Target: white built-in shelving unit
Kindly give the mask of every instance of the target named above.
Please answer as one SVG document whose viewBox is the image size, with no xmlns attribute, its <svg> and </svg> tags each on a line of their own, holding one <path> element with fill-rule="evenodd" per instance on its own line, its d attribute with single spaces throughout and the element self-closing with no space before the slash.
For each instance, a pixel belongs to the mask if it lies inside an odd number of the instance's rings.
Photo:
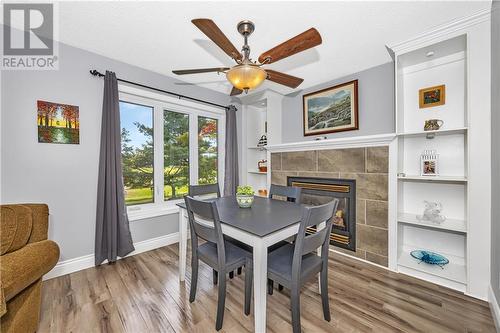
<svg viewBox="0 0 500 333">
<path fill-rule="evenodd" d="M 469 209 L 468 204 L 468 148 L 469 111 L 467 105 L 467 81 L 468 77 L 467 36 L 463 34 L 395 55 L 396 71 L 396 117 L 397 153 L 397 271 L 466 292 L 467 280 L 467 241 Z M 419 89 L 445 84 L 446 98 L 444 105 L 426 108 L 419 108 Z M 420 157 L 424 150 L 436 150 L 439 155 L 439 176 L 421 176 L 420 167 Z M 425 207 L 424 200 L 442 203 L 446 221 L 437 223 L 422 220 L 416 217 L 422 214 Z M 450 263 L 442 267 L 421 262 L 411 256 L 409 252 L 420 249 L 440 253 L 449 259 Z M 423 131 L 424 123 L 428 119 L 440 119 L 445 122 L 439 130 L 431 131 Z"/>
<path fill-rule="evenodd" d="M 396 271 L 464 292 L 470 295 L 487 301 L 488 295 L 491 255 L 491 205 L 497 203 L 491 203 L 491 61 L 490 57 L 491 39 L 491 10 L 487 8 L 463 18 L 457 19 L 422 33 L 405 41 L 388 46 L 395 63 L 396 129 L 396 139 L 390 144 L 389 179 L 389 268 Z M 445 105 L 419 109 L 419 89 L 443 84 L 447 87 Z M 420 176 L 420 154 L 427 149 L 436 149 L 439 154 L 439 177 Z M 417 262 L 409 253 L 416 249 L 425 249 L 445 255 L 451 262 L 442 268 Z M 424 200 L 441 202 L 446 220 L 440 224 L 424 221 L 417 218 L 424 210 Z M 426 119 L 441 119 L 445 124 L 437 131 L 424 132 L 423 127 Z"/>
<path fill-rule="evenodd" d="M 265 90 L 252 94 L 241 96 L 242 108 L 242 170 L 240 184 L 251 185 L 254 189 L 257 196 L 259 194 L 258 190 L 269 189 L 270 183 L 270 172 L 260 172 L 258 168 L 258 162 L 261 160 L 267 160 L 268 171 L 270 166 L 270 155 L 265 147 L 257 147 L 260 137 L 265 134 L 267 138 L 268 145 L 281 143 L 281 108 L 283 96 L 271 90 Z"/>
<path fill-rule="evenodd" d="M 245 119 L 242 126 L 245 126 L 246 144 L 245 155 L 246 153 L 246 165 L 244 166 L 246 171 L 246 180 L 245 184 L 252 186 L 258 195 L 258 190 L 267 189 L 267 172 L 260 172 L 258 168 L 258 161 L 267 159 L 266 149 L 263 147 L 257 147 L 257 143 L 262 135 L 267 135 L 267 105 L 266 100 L 260 100 L 245 106 L 244 112 L 246 112 Z"/>
</svg>

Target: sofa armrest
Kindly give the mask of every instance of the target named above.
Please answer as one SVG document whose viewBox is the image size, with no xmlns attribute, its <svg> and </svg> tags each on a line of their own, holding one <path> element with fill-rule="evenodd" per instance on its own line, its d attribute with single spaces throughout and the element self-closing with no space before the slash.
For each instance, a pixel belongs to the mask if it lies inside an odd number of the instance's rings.
<svg viewBox="0 0 500 333">
<path fill-rule="evenodd" d="M 27 243 L 32 243 L 48 239 L 48 227 L 49 209 L 46 204 L 37 204 L 27 203 L 22 205 L 30 208 L 32 212 L 32 229 L 30 237 Z"/>
<path fill-rule="evenodd" d="M 6 307 L 6 303 L 3 290 L 3 287 L 0 280 L 0 317 L 4 315 L 7 311 Z"/>
<path fill-rule="evenodd" d="M 53 268 L 56 264 L 59 258 L 59 247 L 55 242 L 48 240 L 32 243 L 16 251 L 6 254 L 1 257 L 2 263 L 0 270 L 0 283 L 2 287 L 6 302 L 30 285 L 39 279 Z"/>
</svg>

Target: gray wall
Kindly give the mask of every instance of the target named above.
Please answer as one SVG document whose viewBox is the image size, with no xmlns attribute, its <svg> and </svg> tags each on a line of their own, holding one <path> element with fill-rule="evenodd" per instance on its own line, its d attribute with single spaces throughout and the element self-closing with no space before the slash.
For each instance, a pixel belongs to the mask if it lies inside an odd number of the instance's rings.
<svg viewBox="0 0 500 333">
<path fill-rule="evenodd" d="M 147 84 L 164 89 L 226 105 L 231 101 L 226 95 L 192 85 L 178 84 L 180 81 L 66 45 L 60 45 L 59 52 L 60 66 L 58 71 L 2 71 L 1 152 L 1 193 L 2 203 L 41 202 L 49 204 L 50 214 L 50 238 L 56 241 L 61 248 L 61 261 L 94 253 L 95 214 L 103 81 L 90 75 L 88 70 L 94 68 L 102 72 L 108 69 L 116 72 L 119 77 Z M 36 103 L 39 99 L 48 101 L 78 105 L 80 109 L 80 145 L 41 144 L 37 142 Z M 177 214 L 131 222 L 132 235 L 135 242 L 175 232 L 177 231 Z"/>
<path fill-rule="evenodd" d="M 282 103 L 283 116 L 282 117 L 282 143 L 314 140 L 314 136 L 303 137 L 303 106 L 302 95 L 353 80 L 358 79 L 359 126 L 359 130 L 342 132 L 325 135 L 329 138 L 335 138 L 370 135 L 394 132 L 394 64 L 391 62 L 337 79 L 309 88 L 297 94 L 286 95 Z"/>
<path fill-rule="evenodd" d="M 497 301 L 500 302 L 500 205 L 498 204 L 500 201 L 500 1 L 494 1 L 492 5 L 491 46 L 492 75 L 491 80 L 491 96 L 492 100 L 491 121 L 492 145 L 491 143 L 492 155 L 492 206 L 491 219 L 492 223 L 491 230 L 491 285 L 496 297 Z"/>
</svg>

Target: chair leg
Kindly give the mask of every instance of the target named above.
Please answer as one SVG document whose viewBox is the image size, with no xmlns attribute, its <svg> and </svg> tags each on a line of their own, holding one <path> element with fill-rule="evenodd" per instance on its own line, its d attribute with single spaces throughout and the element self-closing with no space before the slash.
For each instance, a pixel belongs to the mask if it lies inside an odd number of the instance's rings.
<svg viewBox="0 0 500 333">
<path fill-rule="evenodd" d="M 225 307 L 226 285 L 226 277 L 225 272 L 221 271 L 220 271 L 218 275 L 219 276 L 218 297 L 217 313 L 216 318 L 216 330 L 219 331 L 222 327 L 223 323 L 224 311 Z"/>
<path fill-rule="evenodd" d="M 291 291 L 291 302 L 292 310 L 291 308 L 292 316 L 292 321 L 293 333 L 300 333 L 301 331 L 300 314 L 300 291 L 298 286 L 292 286 Z"/>
<path fill-rule="evenodd" d="M 327 269 L 323 269 L 320 274 L 321 293 L 322 303 L 324 318 L 326 321 L 330 322 L 331 318 L 329 304 L 328 290 L 328 286 Z"/>
<path fill-rule="evenodd" d="M 232 279 L 234 278 L 234 271 L 230 271 L 232 272 L 229 272 L 229 278 Z"/>
<path fill-rule="evenodd" d="M 218 273 L 214 268 L 213 271 L 213 284 L 216 285 L 217 285 L 218 277 Z"/>
<path fill-rule="evenodd" d="M 281 291 L 283 291 L 284 288 L 283 285 L 279 284 L 278 286 L 278 290 Z"/>
<path fill-rule="evenodd" d="M 242 274 L 242 267 L 239 267 L 237 270 L 237 274 L 240 275 Z"/>
<path fill-rule="evenodd" d="M 250 260 L 247 260 L 247 262 L 245 266 L 245 302 L 244 311 L 245 315 L 249 315 L 250 313 L 251 301 L 252 292 L 253 276 L 253 271 Z"/>
<path fill-rule="evenodd" d="M 191 264 L 192 268 L 191 281 L 190 292 L 189 301 L 192 302 L 195 300 L 197 286 L 198 276 L 198 267 L 199 263 L 197 258 L 193 258 Z"/>
<path fill-rule="evenodd" d="M 273 280 L 269 279 L 267 281 L 268 293 L 269 295 L 273 295 L 273 292 L 274 284 Z"/>
</svg>

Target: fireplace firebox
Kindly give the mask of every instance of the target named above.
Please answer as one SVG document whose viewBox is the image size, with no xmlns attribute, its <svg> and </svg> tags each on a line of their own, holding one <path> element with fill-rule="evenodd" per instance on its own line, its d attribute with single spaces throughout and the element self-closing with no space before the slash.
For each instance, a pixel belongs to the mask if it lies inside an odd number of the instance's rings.
<svg viewBox="0 0 500 333">
<path fill-rule="evenodd" d="M 339 204 L 333 220 L 332 231 L 330 235 L 330 244 L 356 252 L 356 180 L 350 179 L 325 178 L 309 177 L 301 177 L 289 176 L 287 179 L 288 186 L 296 186 L 302 188 L 301 204 L 318 205 L 323 204 L 329 201 L 333 198 L 339 199 Z M 314 233 L 316 228 L 314 226 L 307 229 L 306 233 Z"/>
</svg>

